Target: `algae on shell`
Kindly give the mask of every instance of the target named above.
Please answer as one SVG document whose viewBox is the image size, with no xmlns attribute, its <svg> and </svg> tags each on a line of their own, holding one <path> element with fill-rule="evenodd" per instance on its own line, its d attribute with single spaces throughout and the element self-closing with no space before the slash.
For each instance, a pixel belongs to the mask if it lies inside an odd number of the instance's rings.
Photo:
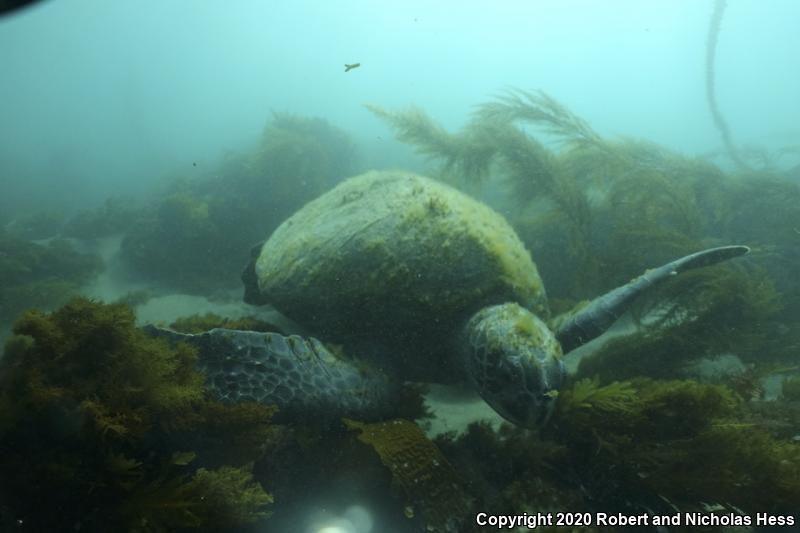
<svg viewBox="0 0 800 533">
<path fill-rule="evenodd" d="M 262 248 L 255 265 L 261 296 L 289 317 L 310 328 L 323 338 L 339 340 L 362 339 L 384 341 L 388 347 L 399 342 L 411 351 L 447 344 L 471 315 L 484 306 L 515 301 L 546 319 L 548 313 L 544 288 L 532 259 L 517 235 L 503 217 L 485 205 L 444 184 L 405 171 L 369 172 L 349 179 L 299 210 L 276 230 Z"/>
</svg>

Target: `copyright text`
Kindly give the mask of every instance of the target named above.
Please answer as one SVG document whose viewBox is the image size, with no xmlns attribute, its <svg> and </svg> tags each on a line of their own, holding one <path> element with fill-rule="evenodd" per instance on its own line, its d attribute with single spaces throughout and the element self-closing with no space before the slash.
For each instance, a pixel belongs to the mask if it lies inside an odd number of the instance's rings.
<svg viewBox="0 0 800 533">
<path fill-rule="evenodd" d="M 482 512 L 475 515 L 475 522 L 478 526 L 499 529 L 512 529 L 522 527 L 532 530 L 542 526 L 569 527 L 584 526 L 696 526 L 700 527 L 719 526 L 793 526 L 798 522 L 793 515 L 777 515 L 765 513 L 750 515 L 732 513 L 724 514 L 700 513 L 679 513 L 664 515 L 642 513 L 633 515 L 620 513 L 573 513 L 567 512 L 525 513 L 514 515 L 498 515 Z"/>
</svg>

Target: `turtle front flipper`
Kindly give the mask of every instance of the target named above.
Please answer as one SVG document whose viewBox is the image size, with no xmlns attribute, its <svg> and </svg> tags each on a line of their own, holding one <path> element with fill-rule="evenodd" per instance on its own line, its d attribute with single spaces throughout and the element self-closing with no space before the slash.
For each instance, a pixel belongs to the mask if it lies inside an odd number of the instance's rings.
<svg viewBox="0 0 800 533">
<path fill-rule="evenodd" d="M 556 329 L 556 336 L 560 343 L 565 354 L 599 336 L 611 327 L 620 316 L 625 313 L 636 298 L 646 290 L 675 275 L 688 270 L 712 265 L 748 253 L 748 246 L 733 245 L 709 249 L 691 254 L 646 272 L 625 285 L 618 287 L 594 300 L 576 313 L 555 322 L 561 322 Z"/>
<path fill-rule="evenodd" d="M 397 389 L 385 376 L 377 372 L 369 372 L 335 356 L 316 339 L 267 333 L 216 328 L 200 334 L 185 334 L 149 325 L 144 328 L 150 335 L 167 339 L 171 343 L 185 342 L 198 350 L 197 366 L 207 377 L 206 388 L 219 400 L 225 402 L 238 402 L 253 401 L 278 406 L 278 418 L 287 421 L 307 419 L 329 421 L 345 417 L 364 419 L 377 419 L 385 416 L 396 397 Z"/>
</svg>

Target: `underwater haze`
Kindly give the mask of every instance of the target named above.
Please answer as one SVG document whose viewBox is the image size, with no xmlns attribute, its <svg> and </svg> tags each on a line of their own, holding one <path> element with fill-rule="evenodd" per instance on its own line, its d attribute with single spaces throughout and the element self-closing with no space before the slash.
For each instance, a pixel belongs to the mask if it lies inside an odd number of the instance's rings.
<svg viewBox="0 0 800 533">
<path fill-rule="evenodd" d="M 476 533 L 501 526 L 581 533 L 653 532 L 763 530 L 769 526 L 800 527 L 800 71 L 800 2 L 793 0 L 475 0 L 449 1 L 179 0 L 164 1 L 42 0 L 18 10 L 0 3 L 0 531 L 311 533 Z"/>
<path fill-rule="evenodd" d="M 0 88 L 0 156 L 2 163 L 2 210 L 14 213 L 44 205 L 69 211 L 98 202 L 111 193 L 143 191 L 172 172 L 194 163 L 210 165 L 225 151 L 243 148 L 258 135 L 272 110 L 324 117 L 365 143 L 370 166 L 379 166 L 388 140 L 385 130 L 363 107 L 366 102 L 392 108 L 418 104 L 447 127 L 459 126 L 473 105 L 508 87 L 545 90 L 588 120 L 603 134 L 642 137 L 696 155 L 720 148 L 707 111 L 703 86 L 706 32 L 712 2 L 565 1 L 369 2 L 270 1 L 153 3 L 148 5 L 75 0 L 47 1 L 0 20 L 0 58 L 4 80 Z M 795 60 L 800 41 L 796 29 L 800 8 L 793 0 L 739 1 L 728 7 L 719 44 L 717 70 L 720 104 L 740 141 L 772 148 L 798 141 L 800 78 Z M 344 75 L 342 64 L 356 62 L 363 66 Z"/>
</svg>

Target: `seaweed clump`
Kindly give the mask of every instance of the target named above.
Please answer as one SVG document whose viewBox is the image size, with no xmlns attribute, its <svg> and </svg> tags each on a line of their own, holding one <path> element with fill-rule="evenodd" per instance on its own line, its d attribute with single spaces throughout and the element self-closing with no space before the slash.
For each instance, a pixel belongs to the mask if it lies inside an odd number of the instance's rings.
<svg viewBox="0 0 800 533">
<path fill-rule="evenodd" d="M 783 380 L 781 395 L 785 401 L 800 402 L 800 376 L 792 376 Z"/>
<path fill-rule="evenodd" d="M 269 420 L 275 410 L 263 405 L 222 406 L 205 398 L 202 375 L 195 370 L 196 353 L 185 344 L 170 348 L 164 341 L 151 338 L 134 326 L 134 314 L 122 304 L 105 305 L 78 297 L 51 314 L 28 310 L 16 323 L 0 367 L 0 439 L 4 447 L 0 459 L 0 498 L 6 507 L 2 520 L 15 522 L 33 530 L 129 531 L 154 532 L 196 529 L 207 531 L 232 528 L 267 517 L 271 496 L 252 478 L 252 462 L 262 455 L 270 431 Z M 238 443 L 238 457 L 228 455 L 221 443 L 202 443 L 206 428 L 227 429 L 227 438 Z M 41 512 L 42 501 L 47 502 L 48 512 Z"/>
<path fill-rule="evenodd" d="M 613 496 L 613 501 L 640 501 L 646 494 L 656 501 L 660 495 L 679 509 L 699 509 L 703 502 L 735 507 L 751 512 L 793 512 L 800 497 L 800 445 L 772 435 L 762 416 L 757 416 L 727 387 L 688 381 L 659 381 L 640 378 L 601 386 L 597 380 L 582 379 L 561 395 L 555 433 L 557 440 L 568 445 L 570 466 L 597 498 Z"/>
<path fill-rule="evenodd" d="M 266 127 L 255 149 L 246 153 L 228 155 L 211 173 L 191 179 L 179 179 L 155 202 L 139 214 L 137 223 L 127 232 L 122 244 L 122 257 L 139 274 L 148 279 L 194 293 L 207 294 L 215 289 L 238 287 L 241 269 L 251 247 L 265 238 L 288 216 L 303 205 L 354 172 L 356 163 L 355 147 L 347 134 L 322 119 L 276 113 Z"/>
<path fill-rule="evenodd" d="M 602 385 L 596 378 L 576 381 L 559 395 L 557 411 L 550 425 L 535 433 L 505 424 L 495 431 L 487 424 L 472 424 L 463 435 L 444 434 L 434 441 L 465 481 L 463 485 L 474 498 L 474 508 L 509 514 L 562 511 L 566 509 L 632 514 L 673 514 L 677 512 L 707 512 L 711 509 L 739 513 L 794 513 L 800 492 L 800 444 L 792 440 L 792 429 L 784 426 L 790 411 L 761 403 L 744 402 L 728 387 L 685 380 L 656 380 L 641 378 Z M 573 531 L 594 531 L 593 526 L 577 524 Z"/>
<path fill-rule="evenodd" d="M 466 485 L 475 499 L 474 509 L 490 509 L 498 513 L 514 515 L 524 511 L 531 513 L 586 508 L 585 495 L 570 479 L 559 475 L 561 465 L 566 462 L 566 446 L 553 440 L 544 440 L 541 435 L 504 424 L 494 430 L 488 423 L 472 423 L 462 435 L 449 433 L 438 436 L 434 441 L 451 463 L 466 480 Z M 573 531 L 585 531 L 589 528 L 575 527 Z M 483 528 L 475 527 L 467 531 L 479 531 Z"/>
<path fill-rule="evenodd" d="M 581 361 L 578 370 L 578 376 L 599 376 L 602 382 L 643 376 L 673 378 L 685 375 L 690 362 L 726 353 L 734 353 L 745 362 L 765 364 L 768 357 L 778 359 L 780 337 L 775 334 L 773 321 L 782 309 L 781 300 L 769 277 L 759 270 L 746 271 L 725 265 L 687 273 L 645 296 L 633 310 L 639 326 L 632 334 L 610 339 L 596 352 Z"/>
<path fill-rule="evenodd" d="M 51 238 L 59 234 L 59 232 L 64 223 L 64 214 L 57 211 L 39 211 L 15 218 L 11 223 L 5 225 L 6 230 L 16 237 L 26 240 L 35 240 Z"/>
<path fill-rule="evenodd" d="M 169 328 L 177 332 L 194 334 L 201 333 L 216 328 L 221 328 L 238 330 L 283 333 L 281 329 L 275 325 L 252 316 L 248 316 L 234 319 L 220 316 L 210 312 L 203 315 L 197 314 L 185 317 L 180 317 L 170 324 Z"/>
<path fill-rule="evenodd" d="M 245 256 L 237 252 L 232 239 L 226 238 L 226 229 L 233 235 L 234 228 L 223 228 L 218 223 L 207 198 L 188 192 L 176 192 L 164 198 L 155 208 L 146 211 L 139 223 L 125 236 L 121 246 L 122 256 L 137 272 L 151 279 L 186 290 L 211 292 L 215 286 L 209 284 L 212 280 L 216 280 L 216 287 L 234 286 L 236 269 L 228 262 Z"/>
<path fill-rule="evenodd" d="M 55 307 L 62 304 L 75 295 L 81 285 L 89 281 L 105 267 L 100 257 L 96 255 L 78 252 L 67 240 L 55 239 L 45 244 L 30 242 L 11 235 L 0 228 L 0 279 L 4 280 L 0 288 L 0 323 L 12 321 L 22 310 L 33 306 L 47 308 Z"/>
<path fill-rule="evenodd" d="M 86 240 L 91 240 L 124 234 L 131 225 L 137 222 L 141 214 L 141 208 L 136 205 L 133 199 L 124 197 L 111 197 L 106 199 L 102 206 L 81 211 L 69 218 L 61 230 L 62 236 Z"/>
</svg>

